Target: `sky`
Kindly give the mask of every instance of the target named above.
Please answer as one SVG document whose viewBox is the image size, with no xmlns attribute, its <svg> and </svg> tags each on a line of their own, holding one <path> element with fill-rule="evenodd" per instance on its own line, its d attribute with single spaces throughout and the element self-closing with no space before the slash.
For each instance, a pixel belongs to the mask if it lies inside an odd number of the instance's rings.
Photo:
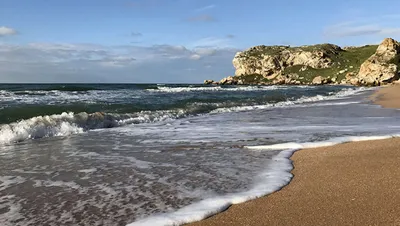
<svg viewBox="0 0 400 226">
<path fill-rule="evenodd" d="M 400 41 L 400 0 L 337 0 L 333 1 L 311 0 L 180 0 L 0 0 L 0 83 L 78 83 L 89 82 L 112 83 L 200 83 L 207 79 L 219 80 L 224 77 L 235 74 L 232 60 L 236 53 L 257 45 L 288 45 L 295 46 L 322 43 L 333 43 L 341 46 L 373 44 L 379 43 L 386 37 L 391 37 Z"/>
</svg>

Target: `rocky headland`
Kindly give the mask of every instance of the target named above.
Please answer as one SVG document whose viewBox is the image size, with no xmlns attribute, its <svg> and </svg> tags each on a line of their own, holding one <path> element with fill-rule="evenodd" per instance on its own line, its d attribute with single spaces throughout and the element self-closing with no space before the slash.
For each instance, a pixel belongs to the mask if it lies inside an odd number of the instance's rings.
<svg viewBox="0 0 400 226">
<path fill-rule="evenodd" d="M 233 59 L 233 64 L 236 70 L 235 75 L 224 78 L 220 81 L 204 80 L 204 84 L 235 85 L 276 85 L 280 84 L 301 85 L 344 84 L 363 86 L 377 86 L 387 84 L 399 80 L 400 54 L 400 43 L 391 38 L 387 38 L 379 45 L 368 45 L 357 47 L 342 47 L 332 44 L 322 44 L 296 47 L 284 46 L 256 46 L 242 52 L 238 52 Z"/>
</svg>

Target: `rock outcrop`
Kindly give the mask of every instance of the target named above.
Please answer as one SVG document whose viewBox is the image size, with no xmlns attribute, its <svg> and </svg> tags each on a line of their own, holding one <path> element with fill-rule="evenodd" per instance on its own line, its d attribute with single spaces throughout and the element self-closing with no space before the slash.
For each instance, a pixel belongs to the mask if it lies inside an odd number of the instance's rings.
<svg viewBox="0 0 400 226">
<path fill-rule="evenodd" d="M 204 80 L 204 84 L 208 85 L 213 83 L 215 81 L 211 80 Z"/>
<path fill-rule="evenodd" d="M 315 85 L 319 85 L 323 84 L 323 78 L 320 76 L 315 77 L 312 81 L 312 84 Z"/>
<path fill-rule="evenodd" d="M 225 84 L 229 85 L 268 84 L 289 84 L 293 85 L 306 84 L 314 85 L 333 84 L 340 84 L 363 85 L 371 86 L 385 84 L 399 79 L 400 55 L 400 43 L 390 38 L 386 38 L 380 45 L 367 45 L 359 47 L 346 47 L 342 48 L 336 45 L 330 44 L 325 44 L 295 47 L 283 46 L 256 46 L 242 52 L 238 52 L 235 56 L 232 62 L 236 70 L 234 76 L 229 76 L 217 82 L 210 80 L 206 80 L 204 84 Z"/>
<path fill-rule="evenodd" d="M 398 68 L 400 60 L 399 56 L 400 52 L 400 43 L 390 38 L 386 38 L 378 47 L 375 54 L 368 58 L 361 66 L 358 75 L 352 77 L 348 80 L 350 84 L 361 85 L 377 85 L 386 84 L 394 81 L 399 79 L 399 75 Z"/>
<path fill-rule="evenodd" d="M 233 59 L 233 64 L 236 69 L 235 75 L 237 76 L 253 74 L 258 74 L 268 79 L 273 79 L 282 74 L 283 71 L 288 67 L 299 65 L 318 69 L 323 68 L 329 68 L 332 64 L 332 60 L 330 56 L 335 55 L 342 49 L 338 46 L 329 44 L 322 44 L 324 45 L 306 46 L 291 48 L 288 46 L 259 46 L 253 47 L 248 50 L 242 52 L 238 52 Z"/>
</svg>

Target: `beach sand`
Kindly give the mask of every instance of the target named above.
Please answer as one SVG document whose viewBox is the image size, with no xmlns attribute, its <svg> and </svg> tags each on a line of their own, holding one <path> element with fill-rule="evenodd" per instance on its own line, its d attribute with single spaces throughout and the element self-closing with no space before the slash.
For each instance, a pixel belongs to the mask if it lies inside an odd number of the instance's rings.
<svg viewBox="0 0 400 226">
<path fill-rule="evenodd" d="M 373 94 L 371 98 L 375 103 L 383 106 L 389 108 L 400 108 L 400 84 L 395 84 L 397 85 L 390 85 L 385 87 L 378 90 Z"/>
<path fill-rule="evenodd" d="M 400 138 L 382 140 L 347 143 L 324 148 L 306 149 L 296 152 L 291 158 L 294 162 L 293 179 L 288 186 L 270 195 L 241 204 L 231 206 L 228 210 L 204 220 L 190 224 L 191 226 L 226 225 L 360 225 L 400 225 L 400 174 Z M 376 103 L 385 107 L 400 108 L 400 85 L 386 86 L 378 91 L 372 97 Z"/>
</svg>

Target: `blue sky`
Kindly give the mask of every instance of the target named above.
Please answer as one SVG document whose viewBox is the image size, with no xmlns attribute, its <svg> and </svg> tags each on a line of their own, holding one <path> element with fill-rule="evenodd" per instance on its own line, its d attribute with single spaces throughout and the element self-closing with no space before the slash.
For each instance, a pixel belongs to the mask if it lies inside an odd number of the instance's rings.
<svg viewBox="0 0 400 226">
<path fill-rule="evenodd" d="M 325 1 L 316 0 L 300 1 L 291 0 L 281 1 L 256 0 L 102 0 L 0 0 L 0 82 L 151 82 L 162 83 L 171 82 L 198 83 L 209 78 L 217 80 L 234 73 L 231 61 L 236 52 L 259 44 L 272 45 L 303 45 L 329 42 L 343 46 L 348 45 L 359 45 L 379 43 L 385 37 L 400 38 L 400 1 L 390 0 L 347 0 Z"/>
</svg>

